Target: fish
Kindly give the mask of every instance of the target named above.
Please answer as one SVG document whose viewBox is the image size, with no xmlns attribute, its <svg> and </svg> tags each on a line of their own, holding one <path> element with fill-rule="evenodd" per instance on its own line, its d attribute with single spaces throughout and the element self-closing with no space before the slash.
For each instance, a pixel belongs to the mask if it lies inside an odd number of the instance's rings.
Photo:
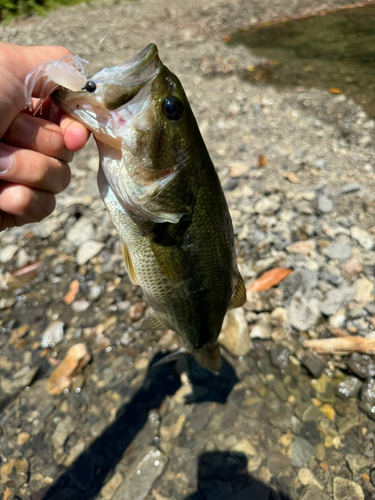
<svg viewBox="0 0 375 500">
<path fill-rule="evenodd" d="M 54 90 L 50 97 L 61 108 L 92 131 L 99 151 L 98 187 L 102 198 L 121 240 L 126 270 L 132 283 L 141 286 L 145 298 L 152 309 L 140 326 L 144 330 L 170 329 L 180 335 L 186 346 L 170 357 L 175 358 L 183 352 L 189 352 L 201 366 L 218 374 L 221 368 L 221 358 L 218 340 L 225 314 L 229 309 L 242 306 L 246 299 L 245 285 L 237 267 L 232 223 L 223 189 L 180 81 L 161 61 L 156 44 L 150 44 L 139 54 L 120 64 L 106 68 L 89 77 L 80 90 L 65 88 Z M 78 82 L 86 77 L 80 65 Z"/>
</svg>

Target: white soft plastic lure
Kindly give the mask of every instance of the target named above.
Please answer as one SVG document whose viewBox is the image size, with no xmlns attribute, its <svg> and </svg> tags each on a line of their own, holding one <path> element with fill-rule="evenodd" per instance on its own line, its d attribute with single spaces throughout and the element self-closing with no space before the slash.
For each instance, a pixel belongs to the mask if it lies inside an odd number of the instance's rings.
<svg viewBox="0 0 375 500">
<path fill-rule="evenodd" d="M 25 81 L 24 87 L 26 106 L 32 112 L 32 94 L 36 85 L 41 78 L 46 77 L 45 81 L 40 92 L 40 103 L 35 113 L 40 109 L 41 112 L 44 100 L 56 89 L 60 87 L 67 90 L 74 91 L 78 91 L 83 89 L 87 81 L 85 66 L 89 63 L 85 59 L 72 55 L 68 55 L 58 60 L 53 60 L 44 63 L 29 73 Z"/>
</svg>

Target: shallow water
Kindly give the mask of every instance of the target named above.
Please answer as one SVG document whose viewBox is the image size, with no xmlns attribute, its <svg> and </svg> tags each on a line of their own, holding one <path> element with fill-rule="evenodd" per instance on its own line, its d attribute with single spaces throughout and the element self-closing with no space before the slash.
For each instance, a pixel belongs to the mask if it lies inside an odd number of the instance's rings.
<svg viewBox="0 0 375 500">
<path fill-rule="evenodd" d="M 287 87 L 316 87 L 329 90 L 333 93 L 343 93 L 353 98 L 371 115 L 375 116 L 375 3 L 365 6 L 346 8 L 298 18 L 287 18 L 277 22 L 260 24 L 233 34 L 229 42 L 231 44 L 245 44 L 254 54 L 262 59 L 256 66 L 250 67 L 242 75 L 256 84 L 264 82 Z"/>
</svg>

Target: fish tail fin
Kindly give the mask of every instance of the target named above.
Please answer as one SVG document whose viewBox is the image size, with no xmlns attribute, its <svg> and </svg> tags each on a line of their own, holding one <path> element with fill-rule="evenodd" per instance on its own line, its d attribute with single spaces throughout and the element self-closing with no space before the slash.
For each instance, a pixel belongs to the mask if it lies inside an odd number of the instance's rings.
<svg viewBox="0 0 375 500">
<path fill-rule="evenodd" d="M 207 369 L 216 374 L 219 374 L 222 364 L 221 360 L 221 356 L 219 347 L 217 343 L 213 344 L 207 345 L 202 348 L 202 349 L 194 351 L 192 355 L 197 363 L 201 365 L 203 368 Z"/>
</svg>

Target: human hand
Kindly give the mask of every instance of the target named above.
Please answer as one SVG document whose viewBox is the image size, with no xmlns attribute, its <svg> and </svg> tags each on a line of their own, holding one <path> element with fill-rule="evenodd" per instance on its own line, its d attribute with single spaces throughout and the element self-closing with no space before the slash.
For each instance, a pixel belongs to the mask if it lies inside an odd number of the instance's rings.
<svg viewBox="0 0 375 500">
<path fill-rule="evenodd" d="M 71 176 L 68 164 L 72 159 L 74 152 L 82 148 L 87 141 L 89 133 L 85 127 L 66 115 L 53 104 L 49 98 L 44 101 L 41 115 L 32 116 L 39 103 L 39 99 L 33 98 L 33 111 L 25 110 L 24 81 L 31 70 L 46 61 L 58 59 L 70 53 L 64 47 L 24 47 L 0 43 L 0 231 L 9 227 L 19 226 L 31 222 L 39 221 L 51 214 L 55 207 L 55 196 L 68 186 Z M 38 96 L 43 80 L 34 88 L 34 95 Z"/>
</svg>

